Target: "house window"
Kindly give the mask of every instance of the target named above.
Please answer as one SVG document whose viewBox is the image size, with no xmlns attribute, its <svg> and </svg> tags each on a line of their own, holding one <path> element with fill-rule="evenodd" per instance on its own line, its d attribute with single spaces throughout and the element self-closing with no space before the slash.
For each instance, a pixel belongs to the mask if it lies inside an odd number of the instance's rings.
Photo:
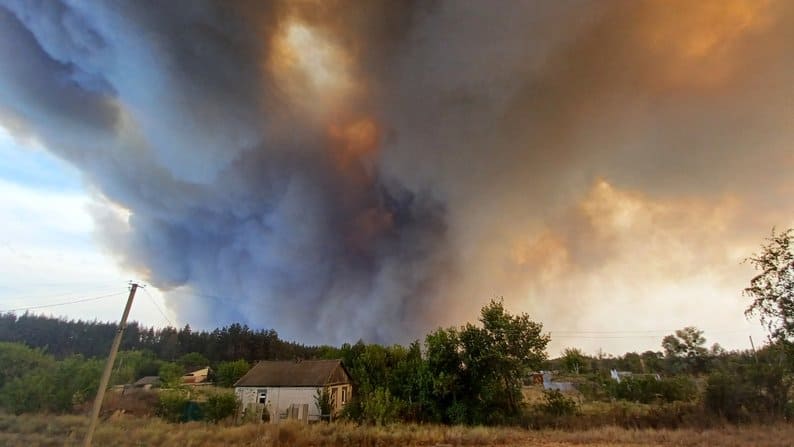
<svg viewBox="0 0 794 447">
<path fill-rule="evenodd" d="M 258 400 L 257 400 L 259 404 L 265 404 L 267 399 L 267 391 L 266 389 L 264 390 L 259 390 L 258 393 Z"/>
<path fill-rule="evenodd" d="M 332 407 L 336 407 L 337 399 L 337 388 L 335 387 L 331 389 L 331 399 L 330 397 Z"/>
<path fill-rule="evenodd" d="M 346 404 L 347 400 L 347 387 L 342 387 L 341 401 L 342 405 Z"/>
</svg>

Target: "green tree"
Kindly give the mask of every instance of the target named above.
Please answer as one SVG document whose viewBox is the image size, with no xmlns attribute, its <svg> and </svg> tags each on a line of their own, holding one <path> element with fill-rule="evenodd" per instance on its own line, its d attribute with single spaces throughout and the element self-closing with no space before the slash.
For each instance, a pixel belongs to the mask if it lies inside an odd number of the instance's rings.
<svg viewBox="0 0 794 447">
<path fill-rule="evenodd" d="M 691 372 L 703 372 L 705 366 L 706 356 L 708 351 L 705 347 L 706 340 L 703 336 L 703 331 L 699 330 L 696 327 L 690 326 L 676 331 L 674 335 L 665 336 L 662 341 L 662 346 L 665 352 L 666 357 L 674 363 L 674 368 L 682 369 Z"/>
<path fill-rule="evenodd" d="M 316 407 L 320 413 L 320 417 L 324 418 L 331 415 L 333 405 L 332 403 L 330 394 L 327 388 L 321 388 L 323 389 L 318 389 L 314 397 Z"/>
<path fill-rule="evenodd" d="M 191 352 L 186 354 L 185 354 L 178 358 L 176 363 L 177 363 L 182 367 L 184 371 L 191 372 L 195 370 L 204 368 L 208 366 L 210 362 L 205 356 L 199 353 L 195 352 Z"/>
<path fill-rule="evenodd" d="M 217 423 L 222 420 L 234 415 L 241 405 L 234 393 L 230 392 L 222 392 L 208 396 L 206 401 L 201 404 L 202 413 L 206 419 L 213 423 Z"/>
<path fill-rule="evenodd" d="M 397 398 L 391 395 L 388 389 L 378 388 L 364 398 L 363 403 L 363 419 L 367 422 L 379 425 L 384 425 L 392 423 L 396 421 L 404 404 L 404 403 Z"/>
<path fill-rule="evenodd" d="M 222 362 L 218 364 L 216 376 L 218 385 L 224 387 L 232 387 L 234 383 L 247 373 L 250 368 L 250 366 L 246 360 L 242 359 L 235 360 L 237 361 Z"/>
<path fill-rule="evenodd" d="M 55 362 L 52 357 L 47 355 L 40 349 L 34 349 L 20 343 L 16 343 L 0 342 L 0 389 L 7 382 L 28 374 L 33 370 L 40 368 L 48 368 L 53 366 Z"/>
<path fill-rule="evenodd" d="M 52 396 L 50 406 L 55 411 L 62 412 L 70 410 L 76 405 L 82 404 L 96 395 L 100 377 L 104 367 L 104 359 L 86 359 L 81 355 L 77 354 L 69 357 L 58 363 L 53 372 L 53 380 L 56 385 Z"/>
<path fill-rule="evenodd" d="M 501 300 L 493 300 L 481 309 L 480 327 L 468 324 L 458 329 L 440 329 L 428 335 L 426 341 L 428 371 L 433 378 L 431 385 L 434 398 L 438 405 L 436 412 L 445 422 L 498 423 L 518 415 L 522 401 L 521 382 L 527 371 L 538 369 L 546 357 L 545 349 L 550 339 L 548 335 L 542 333 L 542 325 L 530 320 L 527 314 L 511 315 L 505 310 Z"/>
<path fill-rule="evenodd" d="M 504 391 L 507 398 L 507 409 L 509 413 L 515 413 L 522 399 L 521 390 L 521 378 L 525 376 L 527 371 L 538 369 L 547 356 L 545 350 L 551 336 L 542 333 L 542 324 L 530 320 L 528 314 L 511 315 L 505 310 L 501 299 L 493 300 L 481 310 L 481 319 L 483 335 L 482 339 L 486 343 L 485 348 L 489 363 L 498 379 L 498 387 L 504 387 Z"/>
<path fill-rule="evenodd" d="M 111 384 L 126 384 L 131 383 L 142 377 L 157 375 L 162 362 L 150 351 L 138 350 L 132 351 L 120 351 L 116 360 L 111 379 Z"/>
<path fill-rule="evenodd" d="M 181 386 L 181 379 L 184 374 L 184 370 L 182 366 L 176 363 L 171 362 L 167 362 L 162 364 L 159 370 L 159 376 L 164 388 L 175 388 Z"/>
<path fill-rule="evenodd" d="M 31 371 L 26 374 L 16 377 L 6 383 L 0 391 L 0 405 L 7 411 L 18 415 L 23 413 L 45 411 L 50 409 L 51 400 L 55 390 L 55 386 L 54 375 L 48 370 L 42 368 Z"/>
<path fill-rule="evenodd" d="M 567 372 L 578 374 L 583 371 L 585 364 L 586 359 L 582 351 L 576 348 L 566 348 L 563 352 L 562 360 L 563 362 L 563 366 Z"/>
<path fill-rule="evenodd" d="M 794 339 L 794 229 L 789 229 L 781 233 L 776 233 L 773 228 L 772 234 L 761 247 L 761 252 L 753 255 L 744 261 L 751 264 L 759 273 L 751 279 L 749 286 L 744 289 L 744 294 L 753 300 L 744 313 L 748 316 L 757 316 L 770 332 L 772 337 L 779 342 L 791 343 Z"/>
</svg>

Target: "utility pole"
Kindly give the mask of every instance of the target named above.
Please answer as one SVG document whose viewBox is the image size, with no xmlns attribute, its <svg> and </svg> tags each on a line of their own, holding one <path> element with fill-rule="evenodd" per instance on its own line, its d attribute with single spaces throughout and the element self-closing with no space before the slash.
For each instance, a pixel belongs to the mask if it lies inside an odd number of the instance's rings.
<svg viewBox="0 0 794 447">
<path fill-rule="evenodd" d="M 99 385 L 93 407 L 90 423 L 84 441 L 84 447 L 91 447 L 92 440 L 97 424 L 106 389 L 108 386 L 113 365 L 119 349 L 124 329 L 125 329 L 127 320 L 136 291 L 139 286 L 137 283 L 132 283 L 126 305 L 114 339 L 111 348 Z"/>
<path fill-rule="evenodd" d="M 749 339 L 756 364 L 758 363 L 758 359 L 757 354 L 753 341 L 752 337 L 750 334 Z"/>
</svg>

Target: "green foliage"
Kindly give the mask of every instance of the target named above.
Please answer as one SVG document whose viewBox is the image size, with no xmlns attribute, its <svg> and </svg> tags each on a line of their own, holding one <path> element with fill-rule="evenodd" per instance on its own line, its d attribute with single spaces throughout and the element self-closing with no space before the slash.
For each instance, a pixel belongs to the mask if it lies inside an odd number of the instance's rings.
<svg viewBox="0 0 794 447">
<path fill-rule="evenodd" d="M 52 367 L 55 363 L 52 357 L 45 354 L 42 349 L 35 349 L 19 343 L 0 342 L 0 389 L 5 383 L 28 374 L 34 369 Z"/>
<path fill-rule="evenodd" d="M 158 407 L 156 413 L 158 416 L 170 422 L 180 422 L 182 421 L 187 410 L 190 402 L 185 393 L 179 390 L 168 390 L 160 393 Z"/>
<path fill-rule="evenodd" d="M 585 356 L 580 349 L 573 348 L 565 348 L 562 359 L 564 368 L 568 372 L 578 374 L 584 372 L 586 360 Z"/>
<path fill-rule="evenodd" d="M 250 368 L 249 363 L 243 359 L 239 359 L 235 361 L 224 362 L 219 363 L 217 368 L 216 379 L 218 385 L 224 387 L 232 387 L 234 383 L 247 373 Z"/>
<path fill-rule="evenodd" d="M 659 380 L 652 376 L 624 377 L 619 383 L 610 379 L 607 383 L 606 390 L 611 398 L 647 404 L 657 402 L 690 401 L 697 397 L 697 388 L 694 382 L 686 376 L 680 376 L 669 378 L 663 378 Z"/>
<path fill-rule="evenodd" d="M 195 352 L 191 352 L 181 356 L 177 359 L 176 363 L 180 365 L 185 372 L 191 372 L 195 370 L 204 368 L 208 366 L 210 362 L 205 356 L 199 353 Z"/>
<path fill-rule="evenodd" d="M 394 418 L 420 422 L 472 423 L 495 423 L 518 417 L 522 406 L 521 379 L 528 370 L 537 369 L 545 358 L 545 349 L 550 337 L 542 333 L 542 326 L 530 320 L 526 314 L 515 316 L 507 313 L 501 301 L 492 301 L 481 311 L 480 326 L 466 325 L 459 328 L 439 329 L 426 336 L 424 357 L 419 341 L 407 347 L 370 345 L 360 342 L 353 345 L 344 345 L 340 350 L 344 363 L 351 374 L 356 388 L 354 398 L 344 407 L 343 415 L 354 420 L 386 423 Z"/>
<path fill-rule="evenodd" d="M 778 365 L 761 363 L 754 365 L 733 365 L 733 369 L 726 369 L 714 373 L 709 376 L 706 387 L 704 398 L 705 407 L 710 411 L 733 422 L 756 420 L 768 417 L 779 417 L 787 415 L 787 409 L 789 393 L 789 386 L 785 378 L 785 371 Z"/>
<path fill-rule="evenodd" d="M 326 416 L 330 416 L 332 411 L 332 406 L 331 397 L 329 391 L 325 388 L 321 388 L 323 389 L 318 389 L 314 397 L 316 407 L 320 413 L 322 419 L 326 417 Z"/>
<path fill-rule="evenodd" d="M 240 324 L 233 324 L 210 331 L 193 331 L 189 326 L 179 329 L 168 327 L 160 329 L 146 328 L 135 322 L 130 322 L 125 329 L 120 351 L 150 351 L 160 360 L 173 361 L 188 353 L 199 353 L 209 360 L 198 368 L 224 361 L 230 361 L 242 358 L 249 360 L 260 359 L 265 360 L 303 358 L 315 358 L 321 355 L 332 355 L 332 351 L 282 340 L 274 330 L 255 330 Z M 43 348 L 57 360 L 79 353 L 88 358 L 106 356 L 113 338 L 118 328 L 116 324 L 96 321 L 67 320 L 32 314 L 17 315 L 10 313 L 0 313 L 0 341 L 21 342 L 33 348 Z M 156 375 L 156 370 L 143 375 Z"/>
<path fill-rule="evenodd" d="M 378 425 L 384 425 L 392 423 L 396 421 L 404 404 L 397 398 L 391 395 L 388 389 L 378 388 L 373 392 L 364 398 L 362 403 L 363 411 L 362 417 L 365 422 L 372 423 Z"/>
<path fill-rule="evenodd" d="M 41 411 L 63 412 L 71 410 L 75 406 L 93 398 L 96 393 L 104 361 L 96 359 L 84 360 L 82 356 L 76 355 L 55 363 L 51 366 L 34 369 L 27 372 L 6 383 L 0 391 L 0 403 L 8 411 L 18 414 L 26 412 Z"/>
<path fill-rule="evenodd" d="M 577 404 L 573 399 L 566 396 L 558 390 L 544 390 L 544 402 L 539 405 L 539 409 L 545 414 L 559 417 L 576 414 L 578 410 Z"/>
<path fill-rule="evenodd" d="M 184 374 L 184 370 L 182 366 L 176 363 L 170 362 L 162 364 L 159 370 L 159 375 L 164 388 L 175 388 L 181 386 L 181 379 Z"/>
<path fill-rule="evenodd" d="M 100 359 L 85 359 L 80 355 L 76 355 L 59 362 L 54 371 L 55 390 L 51 398 L 51 409 L 60 412 L 71 410 L 74 406 L 94 398 L 96 394 L 105 361 Z"/>
<path fill-rule="evenodd" d="M 674 371 L 679 372 L 686 372 L 697 373 L 704 372 L 706 366 L 707 354 L 708 350 L 704 347 L 706 340 L 703 336 L 703 331 L 699 330 L 695 327 L 690 326 L 676 331 L 674 335 L 669 335 L 663 338 L 662 343 L 667 359 L 673 364 Z"/>
<path fill-rule="evenodd" d="M 744 313 L 749 316 L 753 315 L 760 317 L 761 321 L 769 330 L 773 338 L 779 342 L 794 342 L 794 227 L 781 233 L 775 233 L 774 228 L 771 235 L 762 246 L 761 253 L 753 255 L 745 260 L 751 264 L 760 273 L 751 279 L 749 286 L 744 289 L 744 294 L 754 300 Z"/>
<path fill-rule="evenodd" d="M 129 384 L 142 377 L 158 375 L 159 368 L 163 362 L 158 359 L 151 351 L 145 351 L 138 350 L 134 351 L 119 351 L 111 377 L 111 384 Z"/>
<path fill-rule="evenodd" d="M 214 423 L 218 422 L 234 415 L 240 407 L 240 403 L 234 393 L 230 392 L 222 392 L 209 396 L 205 402 L 201 404 L 201 409 L 205 419 Z"/>
<path fill-rule="evenodd" d="M 24 413 L 46 411 L 50 410 L 50 401 L 54 392 L 56 385 L 54 381 L 54 375 L 44 369 L 37 369 L 8 381 L 0 391 L 0 404 L 7 411 L 18 415 Z"/>
</svg>

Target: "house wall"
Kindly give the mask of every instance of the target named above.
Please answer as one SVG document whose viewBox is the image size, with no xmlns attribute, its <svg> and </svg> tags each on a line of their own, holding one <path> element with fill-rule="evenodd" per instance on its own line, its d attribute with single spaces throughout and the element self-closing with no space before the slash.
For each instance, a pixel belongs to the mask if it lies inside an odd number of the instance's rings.
<svg viewBox="0 0 794 447">
<path fill-rule="evenodd" d="M 352 386 L 349 384 L 339 384 L 339 385 L 328 386 L 328 392 L 330 393 L 332 401 L 332 406 L 334 414 L 338 413 L 350 400 L 352 396 Z"/>
<path fill-rule="evenodd" d="M 281 421 L 287 417 L 286 412 L 291 405 L 294 405 L 302 408 L 303 404 L 308 404 L 308 421 L 316 421 L 320 419 L 320 413 L 315 401 L 315 397 L 319 388 L 313 387 L 236 387 L 235 392 L 242 404 L 242 408 L 246 408 L 250 405 L 254 405 L 258 404 L 259 391 L 264 390 L 268 391 L 265 403 L 267 410 L 270 414 L 270 422 L 276 422 L 276 415 L 280 415 Z M 302 413 L 298 417 L 302 419 Z"/>
</svg>

